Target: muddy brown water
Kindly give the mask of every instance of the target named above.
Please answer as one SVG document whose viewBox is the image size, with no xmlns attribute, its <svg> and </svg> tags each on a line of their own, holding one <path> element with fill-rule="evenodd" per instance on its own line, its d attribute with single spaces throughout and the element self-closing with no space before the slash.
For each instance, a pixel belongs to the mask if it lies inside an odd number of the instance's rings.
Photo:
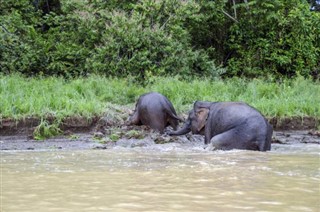
<svg viewBox="0 0 320 212">
<path fill-rule="evenodd" d="M 275 131 L 271 152 L 237 151 L 206 151 L 203 147 L 203 138 L 199 136 L 180 136 L 171 140 L 164 136 L 155 135 L 140 139 L 121 139 L 116 142 L 103 143 L 99 140 L 93 139 L 92 134 L 79 134 L 73 138 L 62 137 L 48 140 L 44 142 L 32 140 L 25 136 L 0 136 L 1 152 L 1 188 L 0 211 L 135 211 L 320 211 L 320 138 L 316 135 L 311 135 L 306 131 Z"/>
</svg>

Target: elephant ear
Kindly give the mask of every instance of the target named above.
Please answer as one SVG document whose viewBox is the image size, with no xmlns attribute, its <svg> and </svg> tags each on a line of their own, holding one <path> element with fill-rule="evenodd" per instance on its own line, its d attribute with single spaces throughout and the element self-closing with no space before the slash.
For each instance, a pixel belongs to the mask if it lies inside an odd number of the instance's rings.
<svg viewBox="0 0 320 212">
<path fill-rule="evenodd" d="M 209 113 L 209 109 L 207 108 L 201 108 L 197 110 L 196 113 L 197 118 L 198 122 L 198 127 L 197 125 L 198 129 L 197 129 L 199 133 L 201 130 L 205 125 L 207 121 L 207 118 Z"/>
</svg>

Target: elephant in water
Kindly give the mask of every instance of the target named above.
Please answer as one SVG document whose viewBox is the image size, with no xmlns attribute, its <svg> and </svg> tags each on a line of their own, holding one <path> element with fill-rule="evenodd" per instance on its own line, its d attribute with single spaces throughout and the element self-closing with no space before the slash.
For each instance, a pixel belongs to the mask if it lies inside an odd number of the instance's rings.
<svg viewBox="0 0 320 212">
<path fill-rule="evenodd" d="M 222 150 L 241 149 L 263 151 L 267 151 L 271 149 L 271 141 L 273 130 L 272 126 L 268 122 L 260 112 L 245 103 L 239 102 L 206 102 L 198 101 L 194 103 L 193 110 L 190 111 L 188 118 L 182 128 L 176 131 L 172 131 L 167 134 L 172 135 L 182 135 L 191 131 L 195 134 L 205 134 L 205 144 L 208 144 L 208 149 L 217 149 Z"/>
<path fill-rule="evenodd" d="M 178 122 L 179 120 L 183 122 L 183 120 L 177 116 L 176 112 L 172 104 L 166 97 L 159 93 L 154 92 L 150 92 L 142 95 L 138 99 L 134 113 L 128 118 L 128 125 L 139 125 L 143 124 L 148 126 L 155 130 L 157 130 L 162 134 L 167 126 L 171 125 L 174 130 L 177 130 Z"/>
</svg>

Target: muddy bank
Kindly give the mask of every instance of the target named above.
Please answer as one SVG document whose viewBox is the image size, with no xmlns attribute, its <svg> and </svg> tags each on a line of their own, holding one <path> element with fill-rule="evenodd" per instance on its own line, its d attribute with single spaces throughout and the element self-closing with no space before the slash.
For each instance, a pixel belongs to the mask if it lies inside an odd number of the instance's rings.
<svg viewBox="0 0 320 212">
<path fill-rule="evenodd" d="M 121 131 L 126 133 L 120 133 L 121 129 L 114 129 L 111 131 L 104 134 L 100 132 L 82 133 L 76 133 L 68 135 L 59 136 L 54 138 L 47 139 L 43 141 L 35 140 L 32 137 L 24 135 L 8 136 L 0 136 L 0 150 L 73 150 L 102 149 L 125 148 L 136 148 L 138 147 L 156 149 L 186 149 L 203 150 L 204 146 L 204 141 L 203 136 L 189 134 L 182 136 L 172 136 L 162 135 L 147 129 L 136 129 L 123 129 Z M 300 143 L 313 144 L 320 144 L 320 134 L 315 131 L 274 131 L 273 136 L 273 144 L 280 144 L 287 145 Z"/>
<path fill-rule="evenodd" d="M 32 136 L 34 131 L 41 123 L 41 119 L 33 117 L 30 117 L 19 120 L 9 119 L 2 119 L 0 122 L 0 136 L 4 136 L 17 135 L 21 136 L 25 135 Z M 101 118 L 95 117 L 88 119 L 80 117 L 74 117 L 70 118 L 66 118 L 59 124 L 59 128 L 65 133 L 73 133 L 88 132 L 92 131 L 97 124 L 99 119 Z M 52 124 L 55 122 L 55 118 L 50 117 L 46 119 L 46 123 Z"/>
<path fill-rule="evenodd" d="M 171 145 L 170 148 L 177 146 L 184 148 L 198 148 L 203 149 L 203 136 L 188 134 L 184 136 L 173 136 L 161 135 L 151 130 L 147 127 L 141 126 L 124 126 L 124 118 L 96 117 L 89 119 L 78 117 L 64 119 L 59 126 L 61 130 L 61 135 L 43 141 L 34 139 L 34 132 L 41 122 L 38 118 L 27 118 L 23 120 L 17 121 L 9 119 L 3 119 L 0 123 L 0 150 L 40 150 L 57 149 L 70 150 L 93 149 L 125 148 L 146 147 L 156 148 L 162 144 Z M 309 143 L 320 144 L 320 133 L 316 130 L 319 124 L 319 119 L 311 117 L 295 117 L 297 118 L 268 119 L 274 128 L 273 139 L 273 143 L 283 144 L 302 143 Z M 46 119 L 49 124 L 54 123 L 54 119 Z"/>
</svg>

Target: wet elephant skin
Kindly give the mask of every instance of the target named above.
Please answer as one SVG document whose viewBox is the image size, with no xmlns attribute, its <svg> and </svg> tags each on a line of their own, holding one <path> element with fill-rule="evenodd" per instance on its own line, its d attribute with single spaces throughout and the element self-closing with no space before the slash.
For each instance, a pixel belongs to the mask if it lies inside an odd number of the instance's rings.
<svg viewBox="0 0 320 212">
<path fill-rule="evenodd" d="M 129 125 L 140 125 L 142 124 L 150 127 L 155 130 L 157 130 L 161 133 L 164 133 L 164 129 L 170 125 L 175 131 L 179 123 L 178 121 L 184 121 L 178 117 L 174 108 L 171 102 L 163 95 L 156 92 L 152 92 L 141 95 L 138 99 L 134 113 L 129 117 L 128 122 Z"/>
<path fill-rule="evenodd" d="M 205 134 L 205 144 L 208 144 L 208 149 L 217 149 L 222 150 L 241 149 L 263 151 L 267 151 L 271 149 L 271 140 L 273 131 L 272 127 L 265 118 L 259 111 L 245 103 L 241 102 L 206 102 L 196 101 L 193 108 L 189 113 L 188 118 L 182 128 L 176 131 L 169 132 L 169 135 L 182 135 L 192 131 L 193 134 Z"/>
</svg>

